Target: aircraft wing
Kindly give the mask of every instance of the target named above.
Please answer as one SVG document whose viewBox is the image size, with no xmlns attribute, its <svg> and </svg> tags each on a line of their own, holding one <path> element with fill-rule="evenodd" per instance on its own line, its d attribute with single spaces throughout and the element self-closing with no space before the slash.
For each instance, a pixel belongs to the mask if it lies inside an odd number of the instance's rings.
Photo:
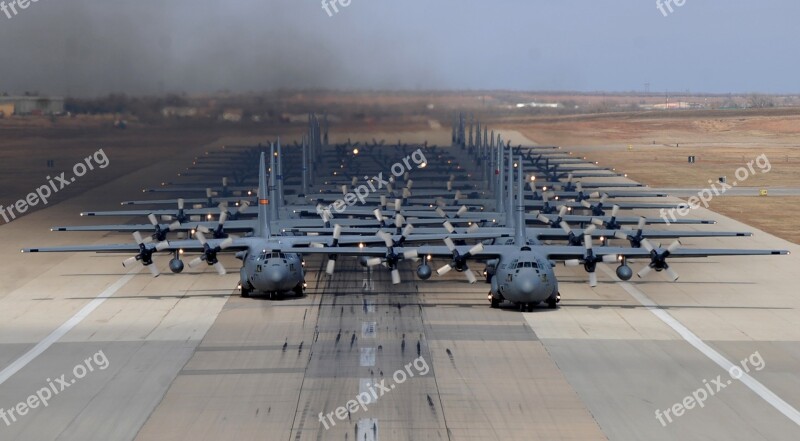
<svg viewBox="0 0 800 441">
<path fill-rule="evenodd" d="M 718 256 L 789 255 L 789 250 L 746 249 L 687 249 L 677 248 L 673 249 L 660 247 L 653 250 L 661 254 L 669 250 L 668 256 L 683 258 Z M 306 254 L 370 256 L 383 256 L 386 252 L 386 247 L 329 247 L 327 248 L 298 248 L 282 249 L 282 251 Z M 544 253 L 549 259 L 559 261 L 577 259 L 581 259 L 585 256 L 586 248 L 582 246 L 534 246 L 536 250 Z M 501 245 L 491 245 L 481 246 L 479 250 L 470 245 L 463 245 L 454 247 L 462 255 L 469 252 L 472 257 L 480 259 L 496 258 L 519 248 L 515 246 Z M 623 256 L 627 258 L 652 258 L 652 253 L 645 248 L 631 248 L 623 247 L 600 246 L 593 248 L 596 256 Z M 430 255 L 436 257 L 452 257 L 453 251 L 446 246 L 421 246 L 419 247 L 396 247 L 394 252 L 404 252 L 415 250 L 420 255 Z"/>
<path fill-rule="evenodd" d="M 66 226 L 60 226 L 52 227 L 51 231 L 93 232 L 100 231 L 129 232 L 139 231 L 148 234 L 154 231 L 154 226 L 151 224 L 108 224 L 106 225 Z M 255 227 L 255 220 L 229 220 L 224 225 L 225 231 L 252 231 Z M 200 226 L 204 226 L 210 230 L 215 229 L 218 225 L 218 221 L 197 222 L 199 221 L 191 221 L 182 224 L 176 228 L 170 228 L 170 231 L 186 231 L 195 230 Z M 162 230 L 170 226 L 167 224 L 160 224 Z"/>
<path fill-rule="evenodd" d="M 653 239 L 713 237 L 746 237 L 753 236 L 751 232 L 702 231 L 656 230 L 642 230 L 642 237 Z M 568 234 L 559 229 L 536 229 L 528 228 L 529 235 L 534 236 L 542 240 L 554 239 L 555 240 L 568 238 Z M 635 230 L 624 230 L 596 229 L 590 234 L 594 237 L 598 237 L 603 236 L 613 240 L 615 234 L 622 233 L 626 235 L 634 235 L 638 232 Z M 577 228 L 571 231 L 576 235 L 583 235 L 586 230 Z"/>
<path fill-rule="evenodd" d="M 441 241 L 448 237 L 453 240 L 482 240 L 499 238 L 503 236 L 501 232 L 488 231 L 486 232 L 455 234 L 442 233 L 424 234 L 412 234 L 405 237 L 404 243 L 418 243 L 423 242 Z M 386 240 L 376 235 L 354 235 L 346 236 L 342 235 L 338 242 L 341 244 L 384 244 Z M 299 236 L 290 238 L 294 246 L 305 244 L 322 243 L 331 247 L 333 239 L 332 236 Z M 401 235 L 391 234 L 393 240 L 398 240 Z"/>
<path fill-rule="evenodd" d="M 381 257 L 386 255 L 387 247 L 328 247 L 326 248 L 298 248 L 280 249 L 284 252 L 295 253 L 307 255 L 319 254 L 322 255 L 343 255 L 358 256 Z M 452 257 L 453 253 L 447 246 L 422 246 L 418 247 L 395 247 L 394 250 L 397 253 L 409 252 L 413 250 L 419 255 L 430 255 L 436 257 Z M 508 253 L 512 249 L 505 245 L 481 245 L 482 252 L 472 252 L 471 256 L 481 259 L 486 259 L 495 258 L 501 256 L 504 252 Z M 462 245 L 455 248 L 462 254 L 467 254 L 472 249 L 479 245 Z M 584 249 L 581 247 L 573 247 L 577 249 Z"/>
<path fill-rule="evenodd" d="M 104 252 L 113 253 L 136 252 L 141 251 L 140 245 L 134 242 L 127 244 L 74 245 L 53 247 L 22 248 L 21 253 L 69 252 Z M 199 240 L 176 240 L 153 243 L 144 244 L 150 249 L 156 248 L 157 252 L 181 250 L 193 252 L 200 252 L 204 251 L 204 247 Z M 240 239 L 232 239 L 224 249 L 233 251 L 247 249 L 249 244 L 249 240 L 238 238 Z M 227 239 L 209 239 L 206 243 L 212 248 L 222 246 Z"/>
<path fill-rule="evenodd" d="M 749 249 L 715 249 L 699 248 L 695 249 L 681 248 L 673 244 L 669 247 L 660 247 L 649 250 L 645 247 L 641 248 L 635 248 L 604 246 L 597 246 L 593 248 L 593 253 L 598 256 L 622 256 L 628 258 L 652 258 L 654 252 L 669 258 L 691 258 L 717 256 L 743 256 L 766 255 L 789 255 L 789 250 Z M 575 259 L 582 259 L 587 251 L 584 247 L 568 246 L 544 246 L 540 248 L 551 260 L 559 261 Z"/>
</svg>

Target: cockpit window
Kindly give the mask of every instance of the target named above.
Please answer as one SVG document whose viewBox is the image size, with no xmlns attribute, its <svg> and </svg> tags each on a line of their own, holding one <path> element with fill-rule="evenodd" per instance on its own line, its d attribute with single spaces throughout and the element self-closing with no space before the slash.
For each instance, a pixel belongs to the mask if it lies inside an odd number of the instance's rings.
<svg viewBox="0 0 800 441">
<path fill-rule="evenodd" d="M 265 252 L 261 253 L 258 257 L 258 260 L 267 261 L 265 260 L 274 259 L 286 259 L 286 255 L 284 253 L 276 251 L 271 251 L 273 252 Z"/>
</svg>

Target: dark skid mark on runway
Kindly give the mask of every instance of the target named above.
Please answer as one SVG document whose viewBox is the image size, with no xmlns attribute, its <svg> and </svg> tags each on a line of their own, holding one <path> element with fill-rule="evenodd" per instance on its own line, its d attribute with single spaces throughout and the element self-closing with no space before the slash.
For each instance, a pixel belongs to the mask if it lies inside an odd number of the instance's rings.
<svg viewBox="0 0 800 441">
<path fill-rule="evenodd" d="M 425 330 L 429 340 L 477 341 L 535 341 L 539 339 L 530 327 L 518 325 L 484 325 L 467 324 L 463 325 L 428 325 Z"/>
<path fill-rule="evenodd" d="M 219 369 L 197 370 L 182 370 L 178 375 L 231 375 L 254 374 L 290 374 L 303 373 L 306 369 L 298 368 L 260 368 L 258 369 Z"/>
</svg>

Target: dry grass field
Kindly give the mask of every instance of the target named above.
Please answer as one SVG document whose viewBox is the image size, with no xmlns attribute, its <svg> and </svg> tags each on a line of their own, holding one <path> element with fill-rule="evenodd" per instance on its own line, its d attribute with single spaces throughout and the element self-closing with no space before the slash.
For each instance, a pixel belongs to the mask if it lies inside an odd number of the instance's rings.
<svg viewBox="0 0 800 441">
<path fill-rule="evenodd" d="M 679 188 L 706 188 L 710 179 L 715 182 L 721 176 L 727 176 L 729 182 L 735 180 L 736 170 L 761 155 L 765 155 L 772 169 L 765 174 L 754 164 L 755 172 L 738 185 L 761 188 L 782 187 L 800 187 L 800 117 L 791 112 L 765 115 L 753 111 L 751 115 L 720 116 L 720 111 L 704 118 L 703 113 L 664 113 L 659 117 L 649 114 L 645 116 L 613 115 L 586 117 L 547 118 L 509 127 L 520 131 L 538 143 L 560 145 L 604 166 L 614 168 L 635 180 L 656 187 Z M 797 229 L 800 197 L 717 197 L 711 206 L 714 210 L 799 244 L 800 234 Z M 696 163 L 688 164 L 689 155 L 696 156 Z"/>
<path fill-rule="evenodd" d="M 714 211 L 754 226 L 782 238 L 789 240 L 794 243 L 800 244 L 800 235 L 798 231 L 800 215 L 800 197 L 789 196 L 787 197 L 733 197 L 719 198 L 712 200 L 709 208 Z"/>
</svg>

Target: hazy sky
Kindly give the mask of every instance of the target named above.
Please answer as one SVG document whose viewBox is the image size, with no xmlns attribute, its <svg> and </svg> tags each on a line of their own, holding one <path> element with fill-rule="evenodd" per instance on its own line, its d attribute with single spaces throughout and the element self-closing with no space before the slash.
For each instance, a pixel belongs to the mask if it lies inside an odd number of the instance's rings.
<svg viewBox="0 0 800 441">
<path fill-rule="evenodd" d="M 277 88 L 412 89 L 488 89 L 614 91 L 642 90 L 648 82 L 652 91 L 733 92 L 800 92 L 800 37 L 797 30 L 800 2 L 793 0 L 690 0 L 666 17 L 656 8 L 656 0 L 351 0 L 351 4 L 329 17 L 318 0 L 40 0 L 10 19 L 0 11 L 0 91 L 17 92 L 34 89 L 45 93 L 81 95 L 115 92 L 142 93 L 166 91 L 258 91 Z"/>
</svg>

